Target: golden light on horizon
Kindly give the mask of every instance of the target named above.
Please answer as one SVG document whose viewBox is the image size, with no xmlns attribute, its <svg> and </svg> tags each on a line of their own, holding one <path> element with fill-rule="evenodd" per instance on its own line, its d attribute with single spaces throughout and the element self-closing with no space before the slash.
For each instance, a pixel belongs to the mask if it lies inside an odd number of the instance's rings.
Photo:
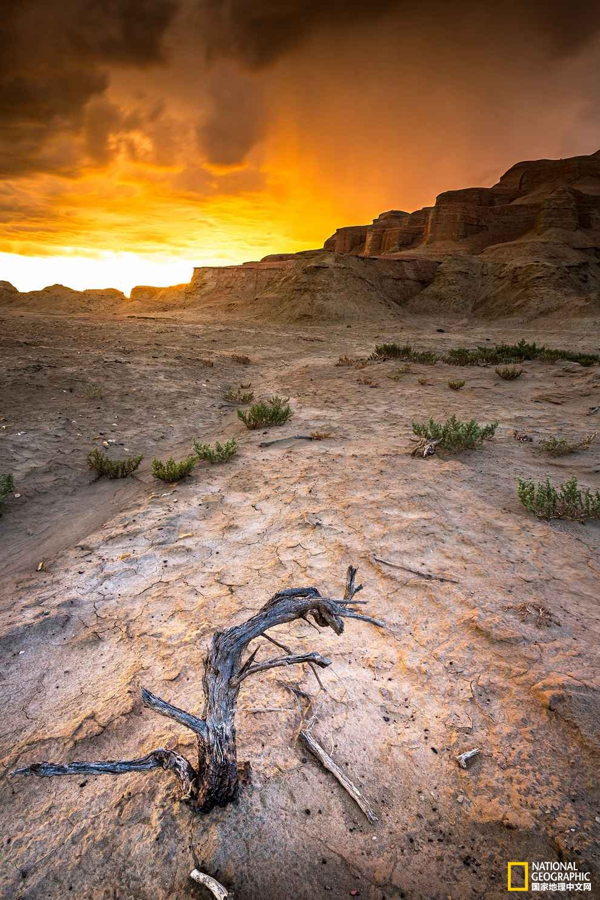
<svg viewBox="0 0 600 900">
<path fill-rule="evenodd" d="M 147 0 L 157 14 L 138 29 L 140 5 L 71 1 L 52 12 L 43 0 L 16 6 L 7 23 L 11 49 L 0 133 L 0 278 L 24 290 L 59 282 L 71 287 L 115 287 L 127 292 L 138 283 L 164 285 L 187 280 L 194 265 L 232 265 L 274 253 L 317 248 L 340 225 L 367 223 L 387 208 L 411 210 L 433 203 L 439 191 L 492 183 L 516 160 L 594 152 L 600 143 L 593 89 L 582 99 L 582 86 L 596 84 L 595 32 L 579 44 L 550 9 L 543 27 L 532 33 L 523 10 L 521 28 L 505 30 L 505 16 L 469 2 L 469 28 L 454 41 L 458 20 L 451 4 L 436 4 L 436 14 L 384 0 L 374 10 L 349 1 L 342 16 L 334 5 L 315 5 L 307 15 L 282 16 L 271 3 L 251 7 L 229 0 L 234 15 L 220 16 L 217 5 L 182 0 Z M 495 25 L 500 36 L 492 45 L 487 38 Z M 544 64 L 557 53 L 554 67 Z"/>
</svg>

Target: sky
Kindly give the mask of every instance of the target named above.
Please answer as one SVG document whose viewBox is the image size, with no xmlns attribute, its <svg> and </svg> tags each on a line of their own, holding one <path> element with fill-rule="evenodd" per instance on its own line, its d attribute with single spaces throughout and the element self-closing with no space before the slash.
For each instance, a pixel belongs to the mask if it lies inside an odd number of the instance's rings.
<svg viewBox="0 0 600 900">
<path fill-rule="evenodd" d="M 320 246 L 338 226 L 367 223 L 387 208 L 411 210 L 432 204 L 440 191 L 493 183 L 518 160 L 591 154 L 600 148 L 600 4 L 592 0 L 421 0 L 420 4 L 399 0 L 195 0 L 17 0 L 4 0 L 0 36 L 0 277 L 27 291 L 60 282 L 74 288 L 116 287 L 128 292 L 136 284 L 167 285 L 189 280 L 193 265 L 222 265 Z"/>
</svg>

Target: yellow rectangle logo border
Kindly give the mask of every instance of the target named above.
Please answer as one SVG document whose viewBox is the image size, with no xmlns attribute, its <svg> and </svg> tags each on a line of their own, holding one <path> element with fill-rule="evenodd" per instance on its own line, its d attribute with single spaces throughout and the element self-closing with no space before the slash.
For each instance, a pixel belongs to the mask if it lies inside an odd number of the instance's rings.
<svg viewBox="0 0 600 900">
<path fill-rule="evenodd" d="M 509 892 L 523 892 L 529 890 L 529 877 L 528 862 L 521 861 L 523 862 L 508 862 L 507 883 L 507 888 Z M 512 887 L 512 873 L 511 871 L 513 866 L 520 866 L 524 867 L 525 873 L 525 887 Z"/>
</svg>

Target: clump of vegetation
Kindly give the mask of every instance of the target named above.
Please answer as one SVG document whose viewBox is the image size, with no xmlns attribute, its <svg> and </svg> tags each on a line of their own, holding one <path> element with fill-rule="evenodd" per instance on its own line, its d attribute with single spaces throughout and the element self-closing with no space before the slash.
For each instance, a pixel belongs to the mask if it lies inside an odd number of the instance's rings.
<svg viewBox="0 0 600 900">
<path fill-rule="evenodd" d="M 410 361 L 416 363 L 435 365 L 439 358 L 436 353 L 429 351 L 418 351 L 413 348 L 411 344 L 399 345 L 395 343 L 384 343 L 386 344 L 376 345 L 375 350 L 371 355 L 371 360 L 379 360 L 398 359 Z"/>
<path fill-rule="evenodd" d="M 9 495 L 9 494 L 13 492 L 15 488 L 14 479 L 11 474 L 0 475 L 0 516 L 2 507 Z"/>
<path fill-rule="evenodd" d="M 402 379 L 405 375 L 411 373 L 411 366 L 407 363 L 400 367 L 394 372 L 389 374 L 387 377 L 392 380 L 398 381 Z"/>
<path fill-rule="evenodd" d="M 552 349 L 537 345 L 535 342 L 529 343 L 522 339 L 517 345 L 501 344 L 488 347 L 480 346 L 474 349 L 469 349 L 461 347 L 451 350 L 443 361 L 449 364 L 462 366 L 477 365 L 508 365 L 529 360 L 538 360 L 546 362 L 553 362 L 560 359 L 577 362 L 583 366 L 590 366 L 596 363 L 600 363 L 600 354 L 582 353 L 560 349 Z"/>
<path fill-rule="evenodd" d="M 582 440 L 573 442 L 563 438 L 551 438 L 542 440 L 539 446 L 541 450 L 555 457 L 559 457 L 571 454 L 588 447 L 596 440 L 597 432 L 586 435 Z"/>
<path fill-rule="evenodd" d="M 225 401 L 237 404 L 249 404 L 254 398 L 254 393 L 251 391 L 244 391 L 240 388 L 234 391 L 230 387 L 223 396 Z"/>
<path fill-rule="evenodd" d="M 534 603 L 522 603 L 516 607 L 519 618 L 524 622 L 532 621 L 539 627 L 549 627 L 553 625 L 560 625 L 560 622 L 556 619 L 551 611 L 548 607 L 538 601 Z"/>
<path fill-rule="evenodd" d="M 496 373 L 501 379 L 509 381 L 514 380 L 518 378 L 522 375 L 524 370 L 522 368 L 514 367 L 504 367 L 502 368 L 496 368 Z"/>
<path fill-rule="evenodd" d="M 317 431 L 312 431 L 310 434 L 310 439 L 318 441 L 324 440 L 331 437 L 331 432 Z"/>
<path fill-rule="evenodd" d="M 456 391 L 460 390 L 465 384 L 465 380 L 457 379 L 447 381 L 449 388 Z"/>
<path fill-rule="evenodd" d="M 118 479 L 127 477 L 137 469 L 143 459 L 142 455 L 131 457 L 121 460 L 111 460 L 108 456 L 97 449 L 95 449 L 88 454 L 87 459 L 88 466 L 100 476 L 105 476 L 111 479 Z"/>
<path fill-rule="evenodd" d="M 536 484 L 531 480 L 518 479 L 517 492 L 518 498 L 526 509 L 542 519 L 562 518 L 583 521 L 590 518 L 600 518 L 600 490 L 593 493 L 589 489 L 581 490 L 578 485 L 578 479 L 574 476 L 566 482 L 560 485 L 557 490 L 551 483 L 548 477 L 545 482 Z"/>
<path fill-rule="evenodd" d="M 83 393 L 86 398 L 92 400 L 101 400 L 103 397 L 103 392 L 101 387 L 92 385 L 85 385 L 83 388 Z"/>
<path fill-rule="evenodd" d="M 194 440 L 194 452 L 199 459 L 207 461 L 212 464 L 223 463 L 227 462 L 233 458 L 238 451 L 238 446 L 234 437 L 223 444 L 217 441 L 215 442 L 214 449 L 208 444 L 201 444 Z"/>
<path fill-rule="evenodd" d="M 334 364 L 338 367 L 347 366 L 353 366 L 359 361 L 355 358 L 347 355 L 340 355 L 338 361 Z"/>
<path fill-rule="evenodd" d="M 242 354 L 232 354 L 230 358 L 233 361 L 241 365 L 250 365 L 251 361 L 250 357 L 246 355 Z"/>
<path fill-rule="evenodd" d="M 191 455 L 181 462 L 177 462 L 171 457 L 164 463 L 160 460 L 156 458 L 152 460 L 152 473 L 154 477 L 168 483 L 176 482 L 191 474 L 194 468 L 196 461 L 196 455 Z"/>
<path fill-rule="evenodd" d="M 264 427 L 281 426 L 291 418 L 293 412 L 289 404 L 289 398 L 282 398 L 278 396 L 274 396 L 267 401 L 255 404 L 246 411 L 238 409 L 237 414 L 238 418 L 245 424 L 248 429 L 252 430 Z"/>
<path fill-rule="evenodd" d="M 437 423 L 432 419 L 425 423 L 412 422 L 413 433 L 425 441 L 436 441 L 438 449 L 453 452 L 469 449 L 474 449 L 480 445 L 486 440 L 494 437 L 498 422 L 493 422 L 481 427 L 474 419 L 468 422 L 462 422 L 453 415 L 444 423 Z"/>
</svg>

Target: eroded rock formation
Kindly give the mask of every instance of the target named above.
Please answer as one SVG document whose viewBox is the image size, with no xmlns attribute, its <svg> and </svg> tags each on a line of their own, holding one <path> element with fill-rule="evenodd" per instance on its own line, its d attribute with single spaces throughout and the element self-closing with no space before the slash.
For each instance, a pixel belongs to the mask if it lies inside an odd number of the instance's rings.
<svg viewBox="0 0 600 900">
<path fill-rule="evenodd" d="M 555 228 L 568 231 L 600 229 L 600 151 L 594 155 L 561 160 L 545 160 L 518 163 L 506 172 L 492 188 L 478 187 L 444 192 L 438 196 L 435 205 L 410 213 L 399 210 L 391 210 L 378 216 L 371 225 L 342 227 L 323 245 L 327 250 L 366 256 L 395 253 L 412 248 L 450 242 L 463 245 L 472 250 L 481 250 L 492 244 L 515 241 L 532 231 L 539 236 Z"/>
</svg>

